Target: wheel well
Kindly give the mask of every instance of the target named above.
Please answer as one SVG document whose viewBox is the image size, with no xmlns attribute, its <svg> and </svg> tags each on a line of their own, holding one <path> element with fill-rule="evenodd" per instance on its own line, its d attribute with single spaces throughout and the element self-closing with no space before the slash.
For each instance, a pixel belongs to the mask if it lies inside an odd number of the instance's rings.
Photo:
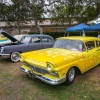
<svg viewBox="0 0 100 100">
<path fill-rule="evenodd" d="M 21 53 L 23 52 L 19 51 L 17 52 Z"/>
<path fill-rule="evenodd" d="M 11 54 L 15 52 L 11 52 L 10 55 L 11 58 Z M 16 51 L 16 52 L 21 53 L 20 51 Z"/>
<path fill-rule="evenodd" d="M 15 52 L 22 53 L 21 51 L 15 51 Z M 11 54 L 14 53 L 14 52 L 9 53 Z"/>
<path fill-rule="evenodd" d="M 74 66 L 75 70 L 76 70 L 76 74 L 80 74 L 81 73 L 80 69 L 76 66 Z"/>
</svg>

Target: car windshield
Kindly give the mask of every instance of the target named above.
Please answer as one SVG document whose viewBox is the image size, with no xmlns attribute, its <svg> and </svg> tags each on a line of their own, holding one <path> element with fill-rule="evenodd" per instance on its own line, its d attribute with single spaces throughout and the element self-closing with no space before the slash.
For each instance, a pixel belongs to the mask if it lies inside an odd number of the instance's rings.
<svg viewBox="0 0 100 100">
<path fill-rule="evenodd" d="M 19 40 L 23 43 L 29 43 L 31 38 L 32 37 L 27 37 L 25 36 L 21 38 L 23 39 Z"/>
<path fill-rule="evenodd" d="M 15 38 L 20 41 L 21 39 L 24 35 L 14 35 L 14 39 Z"/>
<path fill-rule="evenodd" d="M 65 39 L 67 40 L 56 40 L 55 45 L 54 43 L 54 48 L 61 48 L 69 50 L 78 51 L 85 51 L 85 47 L 82 41 L 76 40 L 69 40 Z"/>
</svg>

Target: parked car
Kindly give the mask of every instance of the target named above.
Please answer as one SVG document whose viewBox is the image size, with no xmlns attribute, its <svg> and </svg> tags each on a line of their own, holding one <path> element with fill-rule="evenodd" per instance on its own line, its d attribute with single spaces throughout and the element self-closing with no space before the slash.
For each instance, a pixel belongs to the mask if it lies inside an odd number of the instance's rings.
<svg viewBox="0 0 100 100">
<path fill-rule="evenodd" d="M 20 60 L 20 53 L 25 52 L 26 52 L 39 49 L 49 48 L 53 46 L 54 42 L 54 40 L 51 36 L 42 34 L 27 35 L 26 35 L 22 37 L 23 38 L 19 41 L 15 38 L 6 32 L 5 32 L 1 30 L 1 34 L 2 34 L 8 38 L 13 42 L 11 43 L 5 44 L 1 44 L 0 47 L 0 56 L 3 58 L 9 58 L 12 60 L 10 61 L 17 62 Z"/>
<path fill-rule="evenodd" d="M 5 39 L 7 40 L 0 41 L 0 45 L 3 44 L 7 44 L 13 42 L 9 39 Z M 19 42 L 21 39 L 25 34 L 21 35 L 14 35 L 13 37 L 17 39 Z"/>
<path fill-rule="evenodd" d="M 72 84 L 75 78 L 76 73 L 79 72 L 83 73 L 87 71 L 97 65 L 100 64 L 100 39 L 99 39 L 95 37 L 81 37 L 83 36 L 78 37 L 72 36 L 74 37 L 65 37 L 57 38 L 53 47 L 54 48 L 50 48 L 41 50 L 33 51 L 21 54 L 21 60 L 23 63 L 21 67 L 20 68 L 21 71 L 26 73 L 27 74 L 32 77 L 34 77 L 43 81 L 49 84 L 53 85 L 57 85 L 65 82 L 67 85 Z"/>
</svg>

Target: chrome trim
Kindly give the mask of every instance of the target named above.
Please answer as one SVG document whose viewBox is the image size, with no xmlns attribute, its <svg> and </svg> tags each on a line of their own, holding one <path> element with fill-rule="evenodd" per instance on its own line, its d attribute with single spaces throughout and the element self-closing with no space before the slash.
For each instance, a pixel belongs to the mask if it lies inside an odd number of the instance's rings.
<svg viewBox="0 0 100 100">
<path fill-rule="evenodd" d="M 32 74 L 36 77 L 34 78 L 40 79 L 42 81 L 51 85 L 57 85 L 65 82 L 66 81 L 66 77 L 60 78 L 56 80 L 54 80 L 50 78 L 40 75 L 32 73 L 31 74 Z M 29 72 L 27 69 L 20 67 L 20 70 L 23 72 L 28 73 L 26 74 L 30 75 L 30 70 Z"/>
<path fill-rule="evenodd" d="M 4 54 L 0 53 L 0 57 L 3 58 L 9 58 L 10 56 L 10 54 Z"/>
<path fill-rule="evenodd" d="M 36 65 L 29 64 L 26 62 L 24 62 L 24 65 L 30 67 L 33 71 L 43 74 L 49 74 L 49 71 L 45 70 L 47 69 L 41 68 L 38 66 L 34 66 Z"/>
<path fill-rule="evenodd" d="M 58 85 L 65 82 L 66 81 L 66 77 L 62 78 L 60 78 L 57 80 L 53 80 L 49 78 L 42 76 L 35 75 L 35 77 L 46 83 L 47 83 L 51 85 Z"/>
<path fill-rule="evenodd" d="M 0 50 L 2 54 L 4 50 L 4 47 L 1 47 Z"/>
</svg>

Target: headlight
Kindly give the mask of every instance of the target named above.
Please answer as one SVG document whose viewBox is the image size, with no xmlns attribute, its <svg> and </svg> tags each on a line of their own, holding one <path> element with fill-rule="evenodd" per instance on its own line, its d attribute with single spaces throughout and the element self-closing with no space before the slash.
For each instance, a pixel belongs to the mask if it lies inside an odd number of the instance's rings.
<svg viewBox="0 0 100 100">
<path fill-rule="evenodd" d="M 1 53 L 5 52 L 4 51 L 4 47 L 1 47 Z"/>
<path fill-rule="evenodd" d="M 48 63 L 47 65 L 47 70 L 50 71 L 52 70 L 52 68 Z"/>
<path fill-rule="evenodd" d="M 48 62 L 47 63 L 47 69 L 49 72 L 53 72 L 55 67 L 52 63 Z"/>
<path fill-rule="evenodd" d="M 57 77 L 59 77 L 58 72 L 59 71 L 55 71 L 55 65 L 49 62 L 47 62 L 47 70 L 48 70 L 50 75 Z"/>
</svg>

